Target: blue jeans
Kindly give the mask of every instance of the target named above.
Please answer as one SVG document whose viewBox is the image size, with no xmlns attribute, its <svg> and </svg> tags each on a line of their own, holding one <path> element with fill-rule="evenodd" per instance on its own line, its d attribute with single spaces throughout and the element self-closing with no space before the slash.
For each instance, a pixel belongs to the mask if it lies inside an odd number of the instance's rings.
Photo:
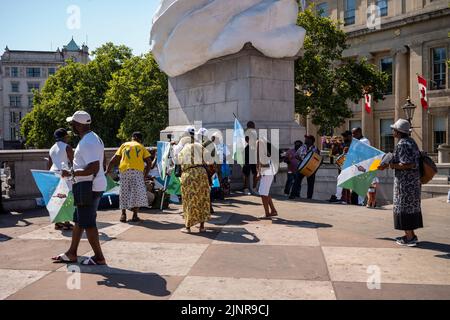
<svg viewBox="0 0 450 320">
<path fill-rule="evenodd" d="M 284 194 L 289 195 L 291 194 L 291 189 L 294 183 L 295 179 L 295 177 L 296 173 L 288 173 L 287 175 L 287 179 L 284 191 Z"/>
</svg>

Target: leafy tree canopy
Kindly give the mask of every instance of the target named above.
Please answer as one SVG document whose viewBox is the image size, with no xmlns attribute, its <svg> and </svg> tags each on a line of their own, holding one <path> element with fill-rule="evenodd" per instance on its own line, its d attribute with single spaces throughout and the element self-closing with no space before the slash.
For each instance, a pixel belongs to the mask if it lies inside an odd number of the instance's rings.
<svg viewBox="0 0 450 320">
<path fill-rule="evenodd" d="M 296 111 L 304 116 L 310 115 L 314 124 L 319 126 L 321 133 L 329 133 L 331 129 L 339 127 L 344 123 L 346 118 L 350 118 L 352 114 L 348 102 L 358 103 L 365 93 L 372 94 L 373 100 L 377 102 L 384 98 L 389 78 L 387 74 L 380 72 L 375 66 L 364 59 L 360 60 L 356 58 L 344 59 L 343 54 L 348 47 L 347 36 L 341 28 L 342 24 L 325 17 L 321 17 L 313 6 L 298 15 L 298 25 L 302 26 L 307 31 L 304 46 L 304 56 L 296 61 L 295 75 L 296 91 Z"/>
<path fill-rule="evenodd" d="M 167 80 L 164 74 L 159 71 L 151 54 L 138 57 L 133 57 L 131 49 L 125 46 L 117 46 L 111 43 L 107 43 L 93 52 L 94 59 L 85 65 L 68 61 L 66 66 L 60 68 L 56 74 L 48 79 L 41 92 L 35 92 L 33 110 L 22 119 L 21 132 L 25 138 L 27 146 L 35 148 L 48 148 L 54 143 L 53 132 L 60 127 L 68 127 L 65 119 L 78 110 L 84 110 L 91 114 L 93 121 L 92 129 L 100 135 L 104 141 L 106 146 L 117 147 L 122 142 L 129 139 L 133 130 L 140 130 L 146 133 L 146 142 L 150 144 L 158 140 L 160 130 L 167 125 Z"/>
</svg>

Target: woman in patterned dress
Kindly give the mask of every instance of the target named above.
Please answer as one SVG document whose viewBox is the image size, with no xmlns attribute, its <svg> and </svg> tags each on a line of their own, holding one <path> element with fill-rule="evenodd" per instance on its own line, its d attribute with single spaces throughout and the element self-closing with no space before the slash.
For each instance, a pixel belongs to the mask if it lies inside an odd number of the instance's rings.
<svg viewBox="0 0 450 320">
<path fill-rule="evenodd" d="M 395 170 L 394 187 L 394 219 L 395 229 L 405 231 L 405 236 L 396 239 L 399 245 L 408 246 L 416 246 L 418 242 L 418 238 L 413 230 L 423 228 L 423 221 L 421 207 L 421 195 L 420 164 L 420 151 L 416 143 L 410 136 L 410 124 L 407 120 L 401 119 L 392 126 L 394 137 L 399 140 L 394 152 L 394 156 L 391 163 L 380 168 L 382 171 L 388 167 Z"/>
<path fill-rule="evenodd" d="M 107 168 L 107 173 L 111 173 L 114 166 L 119 165 L 120 175 L 120 208 L 122 211 L 120 222 L 127 223 L 127 210 L 131 210 L 134 214 L 130 222 L 140 222 L 138 215 L 140 207 L 149 207 L 149 202 L 145 180 L 152 165 L 152 161 L 149 151 L 143 146 L 143 135 L 139 132 L 134 132 L 131 141 L 123 144 L 122 145 L 111 160 Z"/>
<path fill-rule="evenodd" d="M 184 232 L 190 233 L 193 226 L 200 224 L 200 232 L 206 232 L 204 223 L 210 219 L 210 186 L 207 172 L 205 168 L 204 158 L 205 150 L 201 144 L 194 141 L 194 137 L 191 135 L 191 142 L 186 144 L 178 156 L 178 160 L 182 167 L 181 186 L 183 209 L 185 221 L 185 229 L 181 229 Z"/>
</svg>

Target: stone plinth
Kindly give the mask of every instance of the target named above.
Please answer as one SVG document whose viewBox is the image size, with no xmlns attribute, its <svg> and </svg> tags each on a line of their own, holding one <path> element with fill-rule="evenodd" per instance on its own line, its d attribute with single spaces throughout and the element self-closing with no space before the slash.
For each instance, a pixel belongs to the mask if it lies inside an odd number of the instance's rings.
<svg viewBox="0 0 450 320">
<path fill-rule="evenodd" d="M 266 57 L 250 46 L 246 46 L 242 51 L 237 54 L 213 60 L 198 68 L 180 76 L 169 79 L 169 127 L 161 132 L 161 140 L 167 140 L 167 134 L 172 133 L 176 134 L 182 132 L 187 125 L 193 125 L 197 121 L 202 121 L 202 126 L 209 129 L 233 129 L 234 115 L 236 115 L 244 127 L 249 120 L 254 121 L 258 129 L 280 129 L 279 141 L 282 147 L 290 147 L 295 140 L 302 138 L 306 130 L 295 121 L 294 92 L 294 58 L 286 59 L 274 59 Z"/>
<path fill-rule="evenodd" d="M 450 145 L 443 144 L 438 147 L 438 161 L 440 164 L 449 163 L 450 163 Z"/>
</svg>

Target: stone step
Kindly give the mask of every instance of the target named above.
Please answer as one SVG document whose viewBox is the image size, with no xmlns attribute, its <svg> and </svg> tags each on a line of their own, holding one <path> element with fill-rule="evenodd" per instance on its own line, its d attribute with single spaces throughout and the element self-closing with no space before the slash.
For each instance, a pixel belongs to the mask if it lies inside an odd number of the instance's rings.
<svg viewBox="0 0 450 320">
<path fill-rule="evenodd" d="M 422 192 L 428 193 L 437 194 L 447 195 L 450 190 L 450 185 L 431 184 L 427 184 L 422 186 Z"/>
<path fill-rule="evenodd" d="M 450 184 L 449 182 L 449 178 L 446 176 L 438 175 L 434 177 L 430 183 L 434 185 L 446 185 Z"/>
</svg>

